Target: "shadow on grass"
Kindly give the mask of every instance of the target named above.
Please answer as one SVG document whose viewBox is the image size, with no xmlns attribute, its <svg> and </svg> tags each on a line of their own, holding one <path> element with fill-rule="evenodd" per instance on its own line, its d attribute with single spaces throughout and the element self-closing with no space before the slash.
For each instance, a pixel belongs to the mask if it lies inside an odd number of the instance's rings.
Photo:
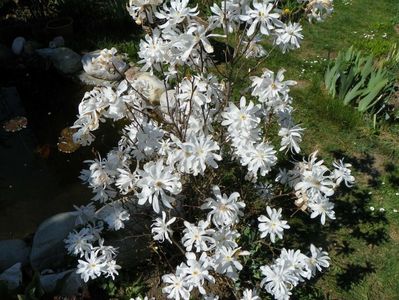
<svg viewBox="0 0 399 300">
<path fill-rule="evenodd" d="M 388 222 L 384 214 L 370 211 L 369 206 L 371 199 L 371 195 L 365 190 L 361 190 L 355 187 L 354 190 L 346 195 L 342 194 L 337 196 L 338 199 L 335 200 L 336 210 L 337 222 L 332 223 L 331 227 L 337 230 L 343 227 L 350 229 L 350 235 L 358 239 L 362 239 L 370 245 L 379 245 L 389 240 L 389 237 L 385 226 Z M 340 250 L 344 255 L 350 249 L 344 244 Z"/>
<path fill-rule="evenodd" d="M 349 242 L 345 240 L 344 240 L 341 245 L 336 246 L 336 251 L 338 255 L 347 255 L 351 254 L 355 252 L 355 248 L 351 247 Z"/>
<path fill-rule="evenodd" d="M 360 229 L 362 228 L 357 228 L 353 231 L 352 235 L 357 238 L 365 240 L 369 245 L 376 246 L 384 243 L 388 241 L 389 241 L 389 236 L 384 227 L 374 228 L 372 227 L 365 230 Z"/>
<path fill-rule="evenodd" d="M 391 185 L 395 186 L 399 186 L 399 170 L 396 165 L 391 162 L 389 162 L 384 166 L 384 170 L 387 172 L 388 176 L 388 181 Z"/>
<path fill-rule="evenodd" d="M 350 290 L 353 285 L 357 284 L 363 279 L 370 274 L 376 271 L 374 267 L 371 263 L 367 261 L 365 265 L 366 266 L 363 266 L 359 264 L 351 264 L 353 263 L 348 264 L 344 270 L 344 272 L 338 275 L 337 276 L 337 285 L 344 290 Z"/>
</svg>

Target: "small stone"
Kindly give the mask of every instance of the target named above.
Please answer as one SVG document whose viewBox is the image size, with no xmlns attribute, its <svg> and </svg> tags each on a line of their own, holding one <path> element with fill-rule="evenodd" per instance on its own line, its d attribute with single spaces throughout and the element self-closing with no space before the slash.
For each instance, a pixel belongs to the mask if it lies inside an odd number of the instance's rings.
<svg viewBox="0 0 399 300">
<path fill-rule="evenodd" d="M 22 52 L 24 48 L 24 46 L 26 42 L 25 38 L 21 37 L 16 37 L 18 38 L 15 38 L 12 44 L 12 48 L 11 46 L 12 52 L 16 55 L 20 55 Z"/>
<path fill-rule="evenodd" d="M 53 40 L 49 42 L 49 48 L 54 48 L 63 47 L 65 45 L 65 41 L 63 37 L 62 36 L 58 36 L 53 39 Z"/>
<path fill-rule="evenodd" d="M 127 81 L 132 82 L 133 82 L 136 75 L 140 70 L 140 68 L 136 67 L 130 67 L 124 74 Z"/>
</svg>

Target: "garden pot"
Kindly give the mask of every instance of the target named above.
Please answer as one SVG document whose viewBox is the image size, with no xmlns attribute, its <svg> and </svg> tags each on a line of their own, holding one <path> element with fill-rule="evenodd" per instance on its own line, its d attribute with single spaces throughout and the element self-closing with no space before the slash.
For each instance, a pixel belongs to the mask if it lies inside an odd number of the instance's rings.
<svg viewBox="0 0 399 300">
<path fill-rule="evenodd" d="M 72 35 L 73 33 L 73 19 L 69 17 L 64 17 L 55 19 L 49 21 L 46 26 L 46 30 L 49 36 L 52 37 L 59 36 L 68 37 Z"/>
</svg>

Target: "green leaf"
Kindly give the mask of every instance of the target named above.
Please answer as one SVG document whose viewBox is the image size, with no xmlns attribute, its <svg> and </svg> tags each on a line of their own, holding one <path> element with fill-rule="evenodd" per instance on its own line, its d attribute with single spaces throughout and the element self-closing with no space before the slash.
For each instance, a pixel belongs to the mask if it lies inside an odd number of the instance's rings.
<svg viewBox="0 0 399 300">
<path fill-rule="evenodd" d="M 373 101 L 380 93 L 384 88 L 388 82 L 388 79 L 386 79 L 381 81 L 371 89 L 368 89 L 369 93 L 363 98 L 359 101 L 358 110 L 362 112 L 366 111 L 377 103 L 380 99 L 377 99 L 377 101 Z"/>
<path fill-rule="evenodd" d="M 337 81 L 340 76 L 340 75 L 338 72 L 338 67 L 339 67 L 336 63 L 333 67 L 328 69 L 325 74 L 325 84 L 329 94 L 330 94 L 334 97 L 335 97 L 336 89 L 336 85 Z"/>
<path fill-rule="evenodd" d="M 361 79 L 364 83 L 370 75 L 371 75 L 374 70 L 373 65 L 373 58 L 374 57 L 370 56 L 361 64 L 360 69 Z"/>
<path fill-rule="evenodd" d="M 370 77 L 369 81 L 367 85 L 367 89 L 371 90 L 377 85 L 381 82 L 385 80 L 388 80 L 387 72 L 381 68 L 380 67 L 377 71 L 372 73 Z"/>
<path fill-rule="evenodd" d="M 350 68 L 347 74 L 342 74 L 340 78 L 340 82 L 341 82 L 338 95 L 338 98 L 342 100 L 344 99 L 346 94 L 351 86 L 352 86 L 354 82 L 355 74 L 352 68 Z"/>
<path fill-rule="evenodd" d="M 352 46 L 345 52 L 345 56 L 344 56 L 346 61 L 348 62 L 351 61 L 354 55 L 354 53 L 353 46 Z"/>
<path fill-rule="evenodd" d="M 361 88 L 363 84 L 362 82 L 358 82 L 353 88 L 348 91 L 343 100 L 344 104 L 346 105 L 350 103 L 351 101 L 359 96 L 363 93 L 363 89 L 359 89 Z"/>
</svg>

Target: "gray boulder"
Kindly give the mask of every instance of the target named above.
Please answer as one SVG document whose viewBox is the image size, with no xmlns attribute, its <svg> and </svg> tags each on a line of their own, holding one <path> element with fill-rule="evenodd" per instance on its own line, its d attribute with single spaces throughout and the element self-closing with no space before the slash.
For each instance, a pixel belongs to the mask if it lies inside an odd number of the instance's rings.
<svg viewBox="0 0 399 300">
<path fill-rule="evenodd" d="M 81 59 L 80 55 L 68 48 L 62 47 L 61 48 L 57 48 L 53 49 L 53 53 L 50 58 L 55 68 L 59 71 L 64 74 L 72 74 L 82 69 L 82 66 Z"/>
<path fill-rule="evenodd" d="M 5 270 L 9 268 L 17 263 L 20 263 L 24 265 L 28 263 L 29 259 L 30 247 L 28 247 L 24 241 L 20 240 L 2 240 L 0 243 L 0 272 Z"/>
<path fill-rule="evenodd" d="M 72 74 L 77 72 L 82 69 L 81 56 L 72 50 L 68 48 L 64 47 L 58 48 L 47 48 L 37 49 L 36 52 L 38 55 L 46 59 L 50 59 L 54 66 L 59 71 L 64 74 Z"/>
<path fill-rule="evenodd" d="M 35 270 L 52 269 L 60 266 L 64 263 L 66 255 L 67 255 L 65 247 L 64 240 L 67 236 L 75 227 L 76 214 L 73 212 L 67 212 L 65 213 L 61 213 L 51 217 L 42 223 L 37 230 L 33 240 L 32 248 L 30 258 L 31 265 Z"/>
<path fill-rule="evenodd" d="M 76 275 L 76 270 L 75 269 L 69 270 L 63 272 L 52 274 L 40 275 L 40 283 L 45 292 L 49 294 L 55 292 L 61 296 L 72 296 L 77 294 L 79 289 L 83 285 L 83 281 L 77 273 Z M 60 289 L 56 291 L 57 287 Z"/>
<path fill-rule="evenodd" d="M 7 287 L 11 290 L 18 288 L 22 281 L 21 263 L 17 263 L 12 266 L 0 274 L 0 281 L 4 281 L 7 283 Z"/>
</svg>

